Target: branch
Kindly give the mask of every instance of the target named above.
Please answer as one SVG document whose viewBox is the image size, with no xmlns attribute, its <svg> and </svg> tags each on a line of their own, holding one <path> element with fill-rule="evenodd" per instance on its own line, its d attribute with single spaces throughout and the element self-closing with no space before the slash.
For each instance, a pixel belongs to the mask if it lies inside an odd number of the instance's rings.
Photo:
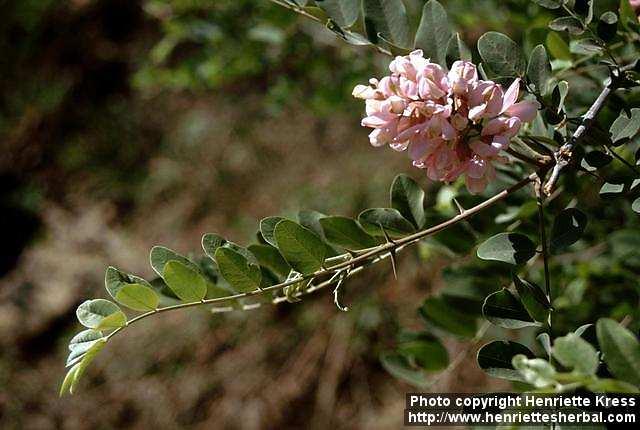
<svg viewBox="0 0 640 430">
<path fill-rule="evenodd" d="M 570 140 L 560 147 L 554 154 L 555 164 L 548 180 L 544 186 L 543 190 L 546 195 L 551 195 L 561 172 L 571 161 L 573 156 L 573 150 L 579 143 L 593 123 L 596 116 L 604 106 L 607 99 L 613 90 L 614 80 L 612 79 L 610 83 L 604 87 L 598 97 L 583 117 L 581 123 L 571 137 Z"/>
<path fill-rule="evenodd" d="M 326 25 L 321 19 L 314 15 L 309 13 L 304 8 L 291 3 L 280 0 L 268 0 L 271 2 L 299 14 L 316 22 L 326 27 Z M 394 56 L 392 52 L 376 44 L 371 43 L 365 46 L 371 47 L 380 53 L 393 57 Z"/>
<path fill-rule="evenodd" d="M 178 304 L 165 307 L 143 313 L 129 320 L 127 324 L 114 330 L 106 336 L 107 340 L 121 332 L 124 328 L 152 315 L 165 312 L 198 306 L 223 303 L 265 294 L 276 291 L 280 291 L 288 287 L 305 282 L 312 282 L 317 279 L 333 275 L 327 280 L 304 289 L 293 294 L 293 297 L 299 297 L 316 291 L 338 282 L 340 278 L 345 279 L 352 276 L 365 268 L 391 256 L 406 247 L 469 218 L 485 209 L 502 200 L 534 181 L 538 177 L 535 172 L 517 183 L 486 200 L 471 208 L 462 210 L 459 214 L 441 223 L 403 238 L 374 247 L 352 258 L 349 253 L 335 259 L 349 259 L 310 274 L 305 275 L 274 285 L 255 290 L 222 297 Z M 248 310 L 258 308 L 259 304 L 243 305 L 242 310 Z M 271 302 L 276 303 L 286 301 L 287 297 L 277 297 Z M 232 309 L 224 308 L 215 308 L 215 312 L 223 312 Z M 344 276 L 334 276 L 345 271 Z"/>
</svg>

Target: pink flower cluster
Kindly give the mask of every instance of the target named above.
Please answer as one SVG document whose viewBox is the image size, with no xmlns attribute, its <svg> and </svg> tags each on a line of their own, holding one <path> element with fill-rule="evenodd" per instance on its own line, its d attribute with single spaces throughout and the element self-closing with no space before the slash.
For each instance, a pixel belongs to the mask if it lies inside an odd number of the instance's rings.
<svg viewBox="0 0 640 430">
<path fill-rule="evenodd" d="M 357 85 L 353 92 L 354 97 L 366 99 L 366 115 L 361 125 L 375 129 L 368 135 L 373 146 L 388 145 L 396 151 L 407 150 L 415 166 L 426 169 L 428 177 L 434 180 L 450 182 L 464 174 L 467 187 L 472 193 L 480 193 L 495 176 L 494 163 L 507 161 L 500 152 L 508 147 L 510 141 L 518 132 L 523 122 L 531 122 L 540 106 L 536 101 L 517 101 L 519 92 L 520 80 L 516 79 L 505 92 L 499 84 L 479 79 L 475 64 L 464 61 L 456 61 L 448 72 L 440 66 L 424 58 L 422 50 L 416 50 L 407 56 L 395 58 L 389 65 L 391 74 L 379 80 L 371 79 L 368 85 Z"/>
</svg>

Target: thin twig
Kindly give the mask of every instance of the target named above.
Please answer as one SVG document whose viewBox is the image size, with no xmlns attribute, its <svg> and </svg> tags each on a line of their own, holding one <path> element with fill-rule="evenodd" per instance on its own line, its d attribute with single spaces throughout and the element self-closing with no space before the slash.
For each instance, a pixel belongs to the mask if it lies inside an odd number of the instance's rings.
<svg viewBox="0 0 640 430">
<path fill-rule="evenodd" d="M 301 7 L 293 4 L 284 2 L 279 0 L 268 0 L 273 3 L 297 13 L 318 23 L 326 27 L 326 24 L 321 19 L 309 13 Z M 380 53 L 385 54 L 383 55 L 393 56 L 392 52 L 378 45 L 372 43 L 365 46 L 371 47 Z"/>
</svg>

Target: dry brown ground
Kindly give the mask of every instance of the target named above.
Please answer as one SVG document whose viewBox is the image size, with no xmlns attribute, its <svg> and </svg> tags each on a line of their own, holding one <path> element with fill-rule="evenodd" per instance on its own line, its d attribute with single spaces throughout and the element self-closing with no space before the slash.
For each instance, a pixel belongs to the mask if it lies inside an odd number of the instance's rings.
<svg viewBox="0 0 640 430">
<path fill-rule="evenodd" d="M 0 427 L 9 429 L 182 428 L 401 428 L 404 394 L 413 389 L 389 376 L 377 362 L 377 352 L 392 343 L 397 326 L 420 328 L 416 307 L 428 294 L 438 288 L 438 263 L 420 263 L 412 252 L 402 257 L 400 281 L 395 281 L 387 267 L 371 269 L 349 283 L 346 299 L 352 309 L 347 314 L 337 311 L 327 290 L 298 303 L 262 308 L 253 312 L 212 315 L 205 309 L 169 313 L 142 322 L 111 342 L 91 367 L 78 395 L 58 399 L 56 390 L 63 374 L 67 340 L 81 327 L 73 321 L 76 304 L 89 297 L 106 297 L 101 283 L 105 267 L 110 264 L 149 277 L 148 251 L 153 244 L 164 244 L 181 252 L 198 251 L 201 233 L 215 231 L 244 244 L 251 238 L 260 218 L 273 214 L 292 214 L 299 209 L 313 209 L 352 216 L 368 205 L 386 205 L 388 185 L 398 172 L 405 171 L 424 181 L 422 174 L 408 165 L 405 155 L 370 147 L 354 116 L 317 119 L 302 110 L 291 109 L 276 118 L 254 119 L 250 98 L 232 105 L 210 100 L 185 100 L 146 113 L 155 121 L 165 122 L 167 131 L 162 149 L 151 159 L 149 177 L 138 192 L 135 206 L 123 216 L 113 202 L 95 199 L 80 179 L 63 204 L 46 202 L 44 213 L 46 235 L 24 253 L 17 268 L 0 282 Z M 489 383 L 469 358 L 455 371 L 440 381 L 433 391 L 481 391 Z M 463 346 L 451 341 L 447 343 L 452 356 Z"/>
</svg>

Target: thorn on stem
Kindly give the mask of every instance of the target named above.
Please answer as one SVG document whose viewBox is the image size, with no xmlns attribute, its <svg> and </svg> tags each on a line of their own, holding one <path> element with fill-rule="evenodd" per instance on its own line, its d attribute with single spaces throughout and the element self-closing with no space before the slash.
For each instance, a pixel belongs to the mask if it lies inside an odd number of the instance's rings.
<svg viewBox="0 0 640 430">
<path fill-rule="evenodd" d="M 464 208 L 456 198 L 454 196 L 453 200 L 461 216 L 462 215 L 467 211 Z"/>
</svg>

